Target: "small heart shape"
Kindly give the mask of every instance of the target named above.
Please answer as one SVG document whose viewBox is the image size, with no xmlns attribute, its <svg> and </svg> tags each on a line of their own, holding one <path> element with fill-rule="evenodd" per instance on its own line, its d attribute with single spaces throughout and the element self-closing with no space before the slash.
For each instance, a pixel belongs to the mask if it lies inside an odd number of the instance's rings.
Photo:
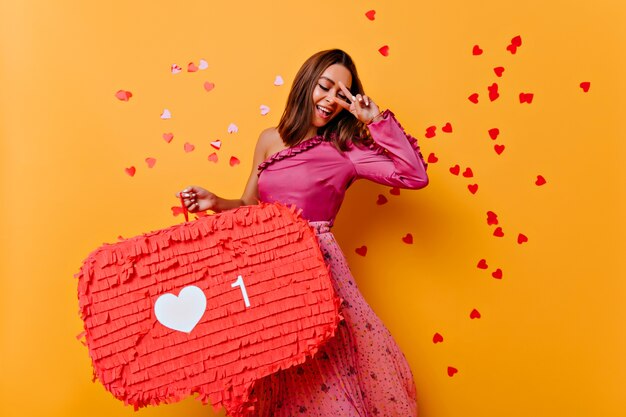
<svg viewBox="0 0 626 417">
<path fill-rule="evenodd" d="M 504 67 L 495 67 L 494 69 L 494 73 L 495 73 L 497 77 L 502 77 L 502 75 L 505 69 Z"/>
<path fill-rule="evenodd" d="M 400 195 L 400 188 L 398 187 L 394 187 L 390 189 L 390 194 L 393 195 L 397 196 Z"/>
<path fill-rule="evenodd" d="M 430 163 L 435 163 L 439 160 L 438 159 L 434 153 L 430 153 L 427 159 L 427 162 Z"/>
<path fill-rule="evenodd" d="M 277 75 L 275 78 L 274 83 L 275 86 L 280 86 L 284 84 L 284 81 L 281 75 Z"/>
<path fill-rule="evenodd" d="M 168 109 L 164 109 L 160 117 L 165 120 L 166 119 L 170 119 L 171 117 L 171 113 Z"/>
<path fill-rule="evenodd" d="M 581 87 L 584 92 L 588 92 L 590 87 L 590 82 L 581 82 L 580 85 L 580 89 Z"/>
<path fill-rule="evenodd" d="M 477 267 L 477 268 L 482 269 L 487 269 L 488 267 L 487 263 L 485 259 L 482 259 L 478 262 Z"/>
<path fill-rule="evenodd" d="M 453 377 L 459 371 L 455 368 L 450 366 L 448 366 L 447 371 L 447 373 L 449 377 Z"/>
<path fill-rule="evenodd" d="M 505 147 L 505 145 L 497 144 L 493 146 L 495 151 L 499 156 L 504 151 Z"/>
<path fill-rule="evenodd" d="M 187 142 L 187 143 L 184 144 L 184 151 L 188 153 L 194 151 L 195 147 L 193 144 Z"/>
<path fill-rule="evenodd" d="M 492 277 L 496 279 L 502 279 L 502 270 L 499 268 L 492 273 Z"/>
<path fill-rule="evenodd" d="M 149 157 L 145 159 L 146 165 L 147 163 L 148 168 L 152 168 L 155 164 L 156 163 L 156 159 L 152 157 Z"/>
<path fill-rule="evenodd" d="M 172 214 L 173 216 L 177 216 L 184 213 L 184 209 L 180 206 L 173 206 L 175 207 L 171 207 Z"/>
<path fill-rule="evenodd" d="M 221 140 L 215 140 L 217 141 L 212 141 L 210 144 L 214 149 L 219 150 L 221 148 L 222 144 Z"/>
<path fill-rule="evenodd" d="M 450 168 L 449 169 L 450 173 L 451 173 L 458 176 L 460 172 L 460 167 L 457 163 L 456 165 Z"/>
<path fill-rule="evenodd" d="M 162 136 L 164 140 L 168 143 L 170 143 L 174 137 L 173 133 L 164 133 Z"/>
<path fill-rule="evenodd" d="M 265 105 L 261 105 L 260 108 L 261 115 L 265 115 L 269 113 L 270 112 L 270 108 L 269 107 Z"/>
<path fill-rule="evenodd" d="M 473 194 L 475 194 L 477 192 L 478 188 L 478 184 L 471 184 L 467 186 L 468 190 Z"/>
<path fill-rule="evenodd" d="M 208 68 L 208 64 L 206 60 L 200 58 L 198 67 L 200 70 L 204 70 Z"/>
<path fill-rule="evenodd" d="M 204 82 L 203 86 L 206 91 L 209 92 L 215 88 L 215 84 L 211 82 L 205 81 L 207 82 Z"/>
<path fill-rule="evenodd" d="M 484 52 L 483 51 L 479 46 L 480 45 L 474 45 L 472 50 L 472 54 L 476 56 L 480 55 Z"/>
<path fill-rule="evenodd" d="M 492 211 L 488 211 L 487 214 L 487 224 L 490 225 L 497 225 L 498 223 L 497 214 Z"/>
<path fill-rule="evenodd" d="M 478 102 L 478 97 L 479 97 L 478 93 L 474 93 L 468 97 L 468 100 L 475 104 L 479 103 Z"/>
<path fill-rule="evenodd" d="M 488 132 L 491 139 L 494 140 L 497 138 L 500 132 L 498 128 L 492 128 L 491 130 L 490 128 Z"/>
<path fill-rule="evenodd" d="M 127 174 L 132 177 L 134 176 L 136 172 L 136 168 L 133 166 L 130 167 L 125 169 L 126 174 Z"/>
<path fill-rule="evenodd" d="M 190 62 L 189 64 L 188 62 L 187 71 L 190 72 L 194 72 L 198 71 L 198 67 L 192 62 Z"/>
<path fill-rule="evenodd" d="M 504 235 L 503 231 L 501 227 L 497 227 L 494 231 L 493 235 L 497 237 L 503 237 Z"/>
<path fill-rule="evenodd" d="M 462 173 L 463 177 L 469 178 L 473 177 L 473 172 L 471 168 L 469 167 L 467 167 L 465 171 Z"/>
<path fill-rule="evenodd" d="M 227 130 L 229 134 L 236 133 L 238 132 L 238 126 L 235 124 L 233 123 L 229 124 L 229 125 Z"/>
<path fill-rule="evenodd" d="M 518 47 L 522 45 L 522 40 L 520 35 L 518 35 L 511 39 L 511 45 Z"/>
<path fill-rule="evenodd" d="M 182 69 L 179 65 L 175 64 L 172 64 L 171 67 L 171 73 L 173 74 L 177 74 L 181 72 L 182 70 Z"/>
<path fill-rule="evenodd" d="M 537 175 L 537 180 L 536 178 L 535 184 L 538 186 L 544 185 L 546 182 L 545 178 L 541 175 Z"/>
<path fill-rule="evenodd" d="M 446 133 L 451 133 L 452 131 L 452 126 L 450 122 L 448 122 L 442 127 L 442 131 Z"/>
<path fill-rule="evenodd" d="M 407 233 L 403 238 L 402 236 L 402 241 L 407 244 L 413 244 L 413 237 L 411 233 Z"/>
<path fill-rule="evenodd" d="M 240 164 L 240 160 L 236 157 L 232 155 L 229 161 L 230 166 L 233 167 Z"/>
<path fill-rule="evenodd" d="M 436 126 L 429 126 L 426 130 L 425 137 L 427 138 L 431 138 L 435 136 L 436 135 L 435 130 L 436 132 Z"/>
<path fill-rule="evenodd" d="M 433 343 L 440 343 L 444 341 L 443 336 L 439 333 L 435 333 L 433 336 Z"/>
<path fill-rule="evenodd" d="M 528 242 L 528 238 L 524 234 L 520 233 L 519 232 L 517 240 L 518 244 L 522 244 L 523 243 Z"/>
<path fill-rule="evenodd" d="M 532 103 L 532 102 L 534 95 L 533 93 L 520 93 L 519 95 L 519 99 L 520 103 L 528 103 L 528 104 Z"/>
<path fill-rule="evenodd" d="M 384 195 L 380 194 L 379 193 L 376 203 L 378 205 L 382 205 L 388 202 L 387 198 Z"/>
<path fill-rule="evenodd" d="M 479 311 L 475 309 L 473 309 L 470 314 L 470 318 L 473 319 L 477 319 L 481 318 L 481 315 Z"/>
<path fill-rule="evenodd" d="M 366 12 L 365 15 L 368 19 L 372 21 L 375 20 L 375 16 L 376 12 L 375 10 L 370 10 Z"/>
<path fill-rule="evenodd" d="M 517 47 L 513 45 L 508 45 L 506 48 L 507 50 L 511 52 L 511 54 L 515 54 L 517 50 Z"/>
<path fill-rule="evenodd" d="M 496 100 L 499 96 L 498 88 L 498 84 L 496 83 L 494 83 L 490 86 L 488 86 L 489 95 L 490 101 L 492 101 Z"/>
<path fill-rule="evenodd" d="M 387 45 L 383 46 L 378 50 L 380 54 L 386 57 L 389 55 L 389 47 L 390 46 Z"/>
<path fill-rule="evenodd" d="M 218 155 L 214 152 L 208 156 L 208 161 L 216 163 L 218 162 Z"/>
<path fill-rule="evenodd" d="M 120 101 L 129 101 L 129 98 L 132 97 L 132 93 L 129 91 L 122 90 L 118 90 L 115 95 Z"/>
<path fill-rule="evenodd" d="M 364 245 L 356 249 L 355 250 L 356 253 L 361 256 L 366 256 L 367 251 L 367 247 Z"/>
<path fill-rule="evenodd" d="M 206 308 L 206 297 L 201 289 L 196 286 L 187 286 L 182 289 L 177 297 L 173 294 L 167 293 L 158 297 L 154 305 L 154 310 L 157 321 L 167 328 L 186 333 L 190 333 L 201 319 L 205 312 Z"/>
</svg>

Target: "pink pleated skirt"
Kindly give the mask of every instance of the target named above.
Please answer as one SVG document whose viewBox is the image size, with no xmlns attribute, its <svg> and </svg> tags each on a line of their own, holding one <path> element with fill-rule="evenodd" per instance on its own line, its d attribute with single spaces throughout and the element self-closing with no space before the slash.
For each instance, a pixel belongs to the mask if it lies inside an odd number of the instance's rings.
<svg viewBox="0 0 626 417">
<path fill-rule="evenodd" d="M 304 364 L 279 371 L 256 382 L 251 394 L 258 399 L 250 416 L 266 417 L 293 416 L 330 417 L 345 417 L 394 416 L 417 417 L 416 390 L 412 373 L 406 359 L 388 330 L 367 303 L 358 289 L 349 269 L 344 255 L 331 232 L 328 222 L 309 222 L 315 229 L 325 259 L 330 268 L 334 286 L 338 296 L 342 299 L 341 312 L 344 318 L 338 327 L 335 336 L 323 345 L 313 358 L 308 359 Z"/>
</svg>

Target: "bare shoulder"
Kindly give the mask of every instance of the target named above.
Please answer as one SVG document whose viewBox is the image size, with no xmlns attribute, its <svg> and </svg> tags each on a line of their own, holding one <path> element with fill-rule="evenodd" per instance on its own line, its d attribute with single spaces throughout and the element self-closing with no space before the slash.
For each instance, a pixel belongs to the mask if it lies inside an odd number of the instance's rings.
<svg viewBox="0 0 626 417">
<path fill-rule="evenodd" d="M 257 146 L 263 153 L 264 159 L 271 155 L 285 148 L 286 147 L 276 127 L 271 127 L 262 131 L 259 137 L 258 141 Z"/>
</svg>

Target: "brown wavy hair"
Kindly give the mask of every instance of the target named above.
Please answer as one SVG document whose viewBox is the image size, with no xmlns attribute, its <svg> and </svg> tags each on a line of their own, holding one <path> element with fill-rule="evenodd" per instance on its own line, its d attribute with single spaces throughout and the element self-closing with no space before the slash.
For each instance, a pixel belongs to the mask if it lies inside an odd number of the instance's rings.
<svg viewBox="0 0 626 417">
<path fill-rule="evenodd" d="M 339 49 L 332 49 L 318 52 L 306 60 L 296 75 L 288 97 L 286 106 L 277 128 L 280 135 L 286 145 L 293 146 L 302 141 L 310 128 L 314 110 L 312 99 L 313 92 L 323 72 L 331 65 L 339 64 L 345 67 L 350 71 L 352 78 L 350 91 L 354 96 L 364 93 L 355 65 L 351 57 L 345 52 Z M 344 151 L 348 149 L 348 142 L 358 143 L 369 142 L 371 138 L 365 124 L 361 122 L 348 111 L 344 109 L 327 124 L 317 129 L 317 134 L 332 141 L 337 148 Z"/>
</svg>

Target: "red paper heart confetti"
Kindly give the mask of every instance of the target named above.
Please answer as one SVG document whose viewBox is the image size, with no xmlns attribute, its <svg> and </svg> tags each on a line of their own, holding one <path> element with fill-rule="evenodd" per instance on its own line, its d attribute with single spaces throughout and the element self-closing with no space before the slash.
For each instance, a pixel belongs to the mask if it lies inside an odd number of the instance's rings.
<svg viewBox="0 0 626 417">
<path fill-rule="evenodd" d="M 478 103 L 478 99 L 479 97 L 478 93 L 472 93 L 468 98 L 468 100 L 475 104 L 477 104 Z"/>
<path fill-rule="evenodd" d="M 488 211 L 487 214 L 487 224 L 490 225 L 497 225 L 498 223 L 497 214 L 492 211 Z"/>
<path fill-rule="evenodd" d="M 528 242 L 528 238 L 524 234 L 520 233 L 519 232 L 517 240 L 518 244 L 524 244 L 522 243 Z"/>
<path fill-rule="evenodd" d="M 470 314 L 470 318 L 473 319 L 477 319 L 481 318 L 481 315 L 479 311 L 475 309 L 473 309 Z"/>
<path fill-rule="evenodd" d="M 487 263 L 485 259 L 482 259 L 478 262 L 477 267 L 477 268 L 482 269 L 487 269 L 488 267 Z"/>
<path fill-rule="evenodd" d="M 403 238 L 402 236 L 402 241 L 407 244 L 413 244 L 413 237 L 411 233 L 407 233 Z"/>
<path fill-rule="evenodd" d="M 427 160 L 428 163 L 434 163 L 438 162 L 438 159 L 435 154 L 431 152 L 428 157 Z"/>
<path fill-rule="evenodd" d="M 115 97 L 119 99 L 121 101 L 123 101 L 127 102 L 132 97 L 132 93 L 129 91 L 122 90 L 118 90 L 115 95 Z"/>
<path fill-rule="evenodd" d="M 442 131 L 446 133 L 451 133 L 453 131 L 452 126 L 450 122 L 448 122 L 442 127 Z"/>
<path fill-rule="evenodd" d="M 480 55 L 484 52 L 483 51 L 479 46 L 480 45 L 474 45 L 472 50 L 472 54 L 476 56 Z"/>
<path fill-rule="evenodd" d="M 390 189 L 390 194 L 393 195 L 397 196 L 400 195 L 400 189 L 398 187 L 394 187 Z"/>
<path fill-rule="evenodd" d="M 194 151 L 195 147 L 193 144 L 186 142 L 184 145 L 184 151 L 188 153 Z"/>
<path fill-rule="evenodd" d="M 152 157 L 149 157 L 145 159 L 146 165 L 147 163 L 148 168 L 152 168 L 155 164 L 156 163 L 156 159 Z"/>
<path fill-rule="evenodd" d="M 494 231 L 493 235 L 497 237 L 503 237 L 504 235 L 503 231 L 501 227 L 497 227 Z"/>
<path fill-rule="evenodd" d="M 213 141 L 209 144 L 215 149 L 218 150 L 220 149 L 222 144 L 221 140 L 215 140 L 217 141 Z"/>
<path fill-rule="evenodd" d="M 204 82 L 203 86 L 206 91 L 209 92 L 215 88 L 215 84 L 207 81 L 208 82 Z"/>
<path fill-rule="evenodd" d="M 493 128 L 488 130 L 489 135 L 492 140 L 496 140 L 500 132 L 498 128 Z"/>
<path fill-rule="evenodd" d="M 505 147 L 505 145 L 497 144 L 493 146 L 495 151 L 499 156 L 504 151 Z"/>
<path fill-rule="evenodd" d="M 520 103 L 528 103 L 528 104 L 532 103 L 532 102 L 534 95 L 533 93 L 520 93 L 519 95 L 519 99 Z"/>
<path fill-rule="evenodd" d="M 473 177 L 473 172 L 471 168 L 469 167 L 467 167 L 465 171 L 462 173 L 463 177 L 469 178 Z"/>
<path fill-rule="evenodd" d="M 457 163 L 456 165 L 450 168 L 449 169 L 450 173 L 451 173 L 458 176 L 460 172 L 460 167 Z"/>
<path fill-rule="evenodd" d="M 457 369 L 451 366 L 448 366 L 447 371 L 447 373 L 449 377 L 453 377 L 458 371 Z"/>
<path fill-rule="evenodd" d="M 492 273 L 492 277 L 496 279 L 502 279 L 503 274 L 501 269 L 499 268 Z"/>
<path fill-rule="evenodd" d="M 498 84 L 496 83 L 494 83 L 490 86 L 488 86 L 489 95 L 490 101 L 492 101 L 496 100 L 499 96 L 498 88 Z"/>
<path fill-rule="evenodd" d="M 471 184 L 467 186 L 468 190 L 473 194 L 477 194 L 476 193 L 478 189 L 478 184 Z"/>
<path fill-rule="evenodd" d="M 426 130 L 425 137 L 427 138 L 431 138 L 435 136 L 436 134 L 436 126 L 429 126 Z"/>
<path fill-rule="evenodd" d="M 590 82 L 581 82 L 580 84 L 580 88 L 582 88 L 582 89 L 585 93 L 589 91 L 590 86 Z"/>
<path fill-rule="evenodd" d="M 233 167 L 240 164 L 240 160 L 236 157 L 232 155 L 229 161 L 230 166 Z"/>
<path fill-rule="evenodd" d="M 170 143 L 174 137 L 173 133 L 164 133 L 162 136 L 164 140 L 168 143 Z"/>
<path fill-rule="evenodd" d="M 376 204 L 378 205 L 382 205 L 388 202 L 387 198 L 384 195 L 380 194 L 379 194 L 377 198 Z"/>
<path fill-rule="evenodd" d="M 388 45 L 384 45 L 378 50 L 380 54 L 386 57 L 389 55 L 389 47 Z"/>
<path fill-rule="evenodd" d="M 362 256 L 366 256 L 367 252 L 367 247 L 364 245 L 360 247 L 355 249 L 355 251 L 358 255 Z"/>
<path fill-rule="evenodd" d="M 190 72 L 194 72 L 198 71 L 198 67 L 192 62 L 190 62 L 189 64 L 188 62 L 187 71 Z"/>
<path fill-rule="evenodd" d="M 125 169 L 126 174 L 132 177 L 134 176 L 136 172 L 136 168 L 133 166 L 130 167 Z"/>
<path fill-rule="evenodd" d="M 208 157 L 208 161 L 216 163 L 218 162 L 218 157 L 217 153 L 213 152 Z"/>
<path fill-rule="evenodd" d="M 439 333 L 435 333 L 433 336 L 433 343 L 440 343 L 444 341 L 443 336 Z"/>
<path fill-rule="evenodd" d="M 541 175 L 537 175 L 537 180 L 536 178 L 535 184 L 538 186 L 544 185 L 546 182 L 545 178 Z"/>
<path fill-rule="evenodd" d="M 341 318 L 339 311 L 340 300 L 335 296 L 329 272 L 314 232 L 308 222 L 294 213 L 295 209 L 273 204 L 263 204 L 238 208 L 103 246 L 91 253 L 77 274 L 79 305 L 95 377 L 117 398 L 136 407 L 175 402 L 197 393 L 203 403 L 211 402 L 216 409 L 225 406 L 227 415 L 240 416 L 252 411 L 255 399 L 249 394 L 256 380 L 281 370 L 301 364 L 316 353 L 319 347 L 333 336 Z"/>
<path fill-rule="evenodd" d="M 375 10 L 370 10 L 366 12 L 365 15 L 368 19 L 372 21 L 375 20 L 375 16 L 376 12 Z"/>
<path fill-rule="evenodd" d="M 499 66 L 501 67 L 495 67 L 493 70 L 497 77 L 502 77 L 503 73 L 505 69 L 506 68 Z"/>
<path fill-rule="evenodd" d="M 175 206 L 171 207 L 172 214 L 173 216 L 177 216 L 184 213 L 184 209 L 180 206 Z"/>
<path fill-rule="evenodd" d="M 511 39 L 511 44 L 509 44 L 506 48 L 507 50 L 511 52 L 511 54 L 515 54 L 517 50 L 518 47 L 521 46 L 522 43 L 521 36 L 520 37 L 519 35 Z"/>
</svg>

